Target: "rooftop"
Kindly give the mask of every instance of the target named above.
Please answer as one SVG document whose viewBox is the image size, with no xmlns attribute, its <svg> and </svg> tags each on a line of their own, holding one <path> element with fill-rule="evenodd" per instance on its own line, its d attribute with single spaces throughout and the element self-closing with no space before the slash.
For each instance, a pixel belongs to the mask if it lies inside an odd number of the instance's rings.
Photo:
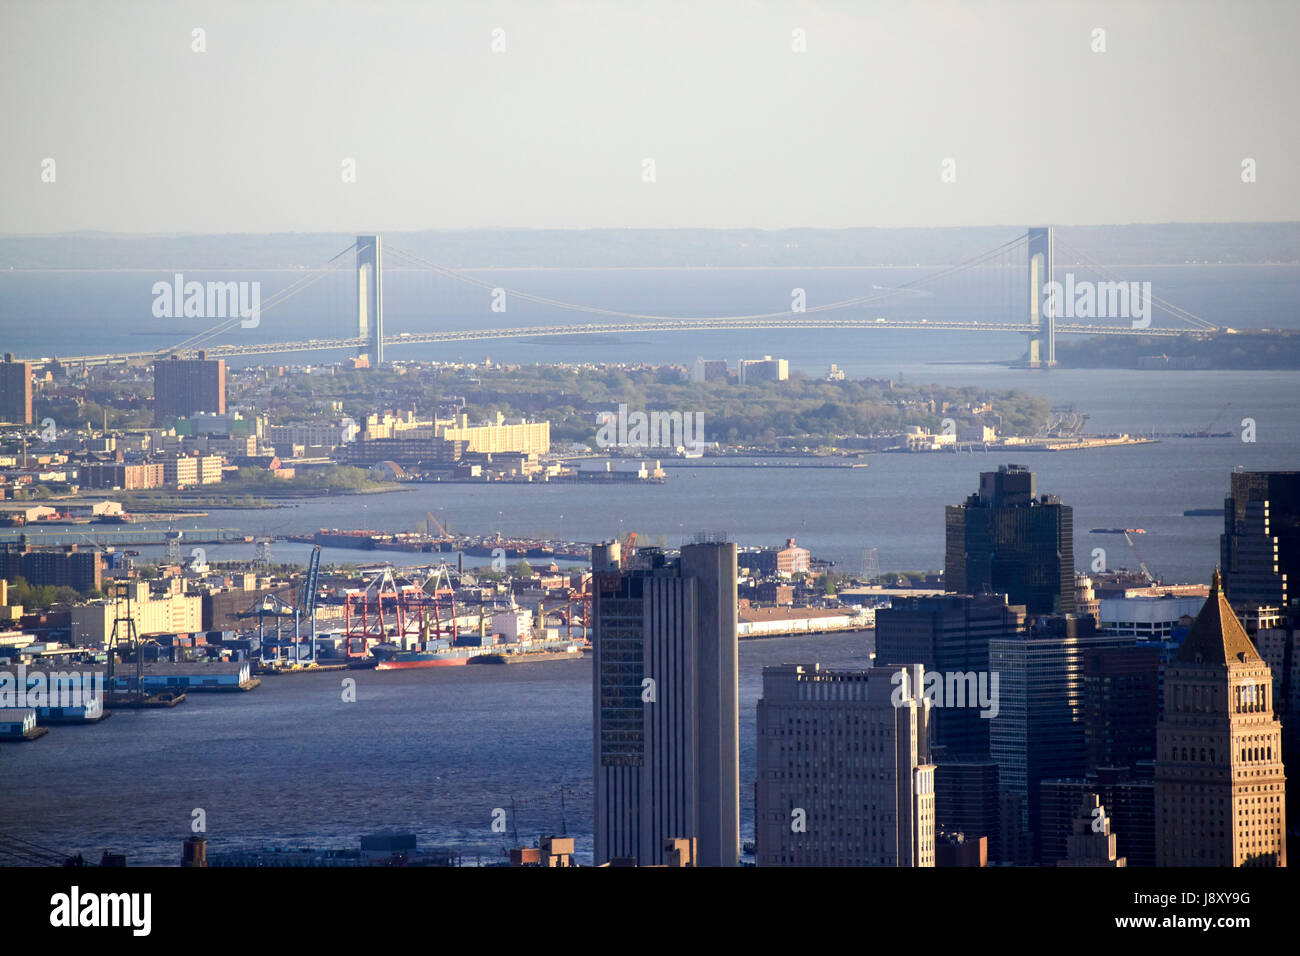
<svg viewBox="0 0 1300 956">
<path fill-rule="evenodd" d="M 1216 569 L 1213 575 L 1209 595 L 1175 657 L 1175 663 L 1222 664 L 1241 662 L 1262 663 L 1260 655 L 1222 593 L 1220 572 Z"/>
</svg>

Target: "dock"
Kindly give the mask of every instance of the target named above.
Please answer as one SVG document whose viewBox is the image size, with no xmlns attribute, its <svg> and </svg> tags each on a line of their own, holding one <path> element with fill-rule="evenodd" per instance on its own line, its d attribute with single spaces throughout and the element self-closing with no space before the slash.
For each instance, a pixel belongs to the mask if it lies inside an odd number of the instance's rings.
<svg viewBox="0 0 1300 956">
<path fill-rule="evenodd" d="M 21 535 L 30 545 L 57 546 L 92 543 L 100 546 L 116 545 L 166 545 L 168 541 L 166 529 L 116 528 L 102 525 L 84 525 L 54 529 L 30 525 L 0 530 L 0 543 L 16 543 Z M 246 541 L 248 537 L 244 532 L 233 529 L 182 529 L 184 544 L 216 544 Z"/>
<path fill-rule="evenodd" d="M 113 710 L 104 710 L 95 716 L 87 717 L 38 717 L 42 725 L 53 726 L 71 726 L 97 724 L 107 719 L 113 715 Z"/>
<path fill-rule="evenodd" d="M 258 674 L 264 676 L 284 676 L 335 671 L 345 671 L 351 668 L 348 663 L 333 663 L 327 664 L 309 663 L 302 666 L 285 666 L 263 665 L 259 667 Z"/>
<path fill-rule="evenodd" d="M 128 692 L 114 692 L 107 695 L 106 703 L 115 709 L 145 709 L 168 708 L 174 707 L 185 702 L 187 696 L 183 693 L 174 695 L 159 694 L 155 695 L 146 695 L 138 699 L 134 693 Z"/>
<path fill-rule="evenodd" d="M 4 735 L 0 736 L 0 743 L 14 743 L 31 742 L 49 733 L 48 727 L 38 726 L 18 735 Z"/>
</svg>

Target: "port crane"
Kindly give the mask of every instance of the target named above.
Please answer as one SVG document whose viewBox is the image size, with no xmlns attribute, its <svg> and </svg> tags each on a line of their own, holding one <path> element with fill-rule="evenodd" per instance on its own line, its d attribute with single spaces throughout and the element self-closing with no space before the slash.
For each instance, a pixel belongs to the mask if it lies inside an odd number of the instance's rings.
<svg viewBox="0 0 1300 956">
<path fill-rule="evenodd" d="M 347 590 L 344 595 L 345 654 L 350 658 L 367 656 L 371 642 L 381 643 L 394 642 L 405 646 L 413 636 L 422 644 L 431 639 L 455 639 L 457 635 L 450 569 L 444 561 L 424 582 L 399 581 L 393 574 L 391 566 L 384 568 L 363 588 Z M 360 641 L 360 653 L 353 651 L 353 641 Z"/>
<path fill-rule="evenodd" d="M 1143 560 L 1137 547 L 1129 531 L 1125 529 L 1124 536 L 1149 585 L 1156 585 L 1158 582 L 1149 569 L 1147 565 Z"/>
<path fill-rule="evenodd" d="M 303 584 L 302 590 L 297 605 L 308 618 L 310 622 L 311 642 L 311 660 L 316 661 L 316 609 L 319 587 L 319 569 L 322 550 L 321 545 L 315 545 L 312 550 Z"/>
<path fill-rule="evenodd" d="M 315 619 L 321 546 L 313 546 L 302 588 L 291 604 L 277 592 L 268 593 L 252 608 L 239 614 L 240 618 L 257 617 L 259 640 L 262 650 L 262 660 L 266 663 L 268 650 L 273 651 L 273 660 L 278 661 L 283 657 L 281 650 L 287 643 L 293 647 L 293 662 L 301 660 L 300 636 L 302 621 L 305 615 L 310 621 L 310 661 L 316 661 L 316 638 Z M 274 620 L 274 630 L 269 638 L 266 633 L 266 618 Z M 292 638 L 288 635 L 287 620 L 292 620 Z"/>
<path fill-rule="evenodd" d="M 297 654 L 298 620 L 297 608 L 282 598 L 278 593 L 270 592 L 262 597 L 253 608 L 238 614 L 238 618 L 247 618 L 256 617 L 258 621 L 258 636 L 261 649 L 261 659 L 263 663 L 277 662 L 283 659 L 282 649 L 285 644 L 293 644 L 295 658 Z M 272 619 L 273 629 L 268 636 L 266 628 L 266 618 Z M 287 633 L 288 629 L 284 621 L 293 620 L 292 637 Z"/>
<path fill-rule="evenodd" d="M 588 632 L 592 625 L 592 595 L 590 578 L 586 577 L 579 587 L 569 587 L 563 597 L 550 600 L 548 609 L 546 600 L 538 603 L 537 626 L 544 629 L 548 617 L 556 619 L 566 628 L 568 641 L 575 640 L 574 632 L 575 624 L 578 628 L 578 634 L 576 639 L 584 643 L 589 643 Z"/>
<path fill-rule="evenodd" d="M 634 555 L 638 535 L 636 531 L 628 531 L 621 541 L 621 563 L 624 569 L 630 566 L 630 559 Z"/>
<path fill-rule="evenodd" d="M 1232 402 L 1226 402 L 1218 411 L 1208 424 L 1202 429 L 1193 433 L 1193 437 L 1210 437 L 1213 428 L 1219 421 L 1230 406 Z"/>
</svg>

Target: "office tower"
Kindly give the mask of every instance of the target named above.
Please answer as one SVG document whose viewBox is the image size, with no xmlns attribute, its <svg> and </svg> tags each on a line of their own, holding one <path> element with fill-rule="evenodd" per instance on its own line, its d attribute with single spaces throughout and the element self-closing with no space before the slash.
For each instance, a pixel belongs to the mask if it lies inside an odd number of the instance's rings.
<svg viewBox="0 0 1300 956">
<path fill-rule="evenodd" d="M 1281 727 L 1273 712 L 1273 684 L 1269 665 L 1262 659 L 1227 602 L 1216 569 L 1208 599 L 1170 665 L 1165 676 L 1164 714 L 1159 726 L 1156 771 L 1156 854 L 1158 866 L 1286 866 L 1285 778 L 1281 752 Z"/>
<path fill-rule="evenodd" d="M 671 840 L 695 840 L 697 866 L 737 866 L 739 859 L 739 773 L 736 609 L 737 572 L 735 543 L 711 542 L 683 546 L 679 559 L 669 562 L 663 553 L 650 548 L 625 559 L 617 542 L 593 547 L 595 860 L 598 865 L 614 859 L 635 859 L 639 865 L 662 865 Z"/>
<path fill-rule="evenodd" d="M 1286 607 L 1300 596 L 1300 503 L 1300 472 L 1233 472 L 1230 477 L 1230 494 L 1224 506 L 1224 531 L 1221 537 L 1221 560 L 1223 587 L 1229 603 L 1238 610 L 1251 606 Z"/>
<path fill-rule="evenodd" d="M 963 833 L 968 840 L 983 837 L 989 838 L 987 848 L 993 859 L 999 859 L 995 850 L 999 830 L 998 807 L 998 765 L 990 761 L 959 761 L 935 754 L 931 757 L 935 765 L 935 823 L 937 832 Z M 931 712 L 932 719 L 943 708 L 934 708 Z"/>
<path fill-rule="evenodd" d="M 1300 754 L 1300 641 L 1297 637 L 1296 622 L 1300 614 L 1293 613 L 1285 619 L 1274 619 L 1252 631 L 1249 612 L 1242 622 L 1261 656 L 1270 668 L 1273 680 L 1273 713 L 1282 725 L 1282 758 L 1284 766 L 1293 766 Z M 1292 792 L 1287 794 L 1287 814 L 1290 819 L 1297 819 L 1300 812 L 1294 805 L 1298 788 L 1292 788 Z"/>
<path fill-rule="evenodd" d="M 1056 862 L 1058 866 L 1079 867 L 1126 867 L 1126 859 L 1117 855 L 1116 835 L 1111 832 L 1111 822 L 1101 801 L 1095 794 L 1084 794 L 1078 802 L 1071 823 L 1071 831 L 1066 839 L 1067 845 L 1066 856 Z"/>
<path fill-rule="evenodd" d="M 1083 656 L 1084 723 L 1086 754 L 1085 768 L 1090 771 L 1102 767 L 1133 767 L 1142 762 L 1154 760 L 1160 697 L 1160 669 L 1166 653 L 1163 643 L 1144 641 L 1123 646 L 1089 648 Z"/>
<path fill-rule="evenodd" d="M 181 359 L 175 355 L 154 363 L 154 408 L 155 422 L 160 423 L 200 413 L 222 415 L 226 414 L 226 365 L 223 359 L 208 360 L 205 352 L 200 351 L 197 360 Z"/>
<path fill-rule="evenodd" d="M 998 763 L 1000 793 L 1012 818 L 1004 824 L 1013 832 L 1017 826 L 1032 839 L 1027 845 L 1033 851 L 1032 837 L 1038 830 L 1040 783 L 1046 779 L 1082 776 L 1086 769 L 1084 693 L 1084 659 L 1089 649 L 1132 643 L 1129 637 L 1098 634 L 1091 616 L 1072 615 L 1038 618 L 1026 633 L 990 640 L 990 671 L 998 673 L 1000 691 L 997 714 L 990 721 L 990 758 Z"/>
<path fill-rule="evenodd" d="M 1074 612 L 1076 603 L 1071 508 L 1052 495 L 1036 496 L 1033 472 L 1014 464 L 981 474 L 979 493 L 970 496 L 964 504 L 946 507 L 945 589 L 957 593 L 1006 593 L 1011 604 L 1024 604 L 1030 614 Z"/>
<path fill-rule="evenodd" d="M 1116 835 L 1116 850 L 1133 867 L 1155 866 L 1155 785 L 1153 763 L 1140 765 L 1136 774 L 1126 767 L 1103 768 L 1082 778 L 1051 780 L 1042 782 L 1040 819 L 1041 833 L 1039 857 L 1044 865 L 1055 865 L 1069 856 L 1069 838 L 1080 801 L 1087 797 L 1096 797 L 1105 808 L 1111 831 Z"/>
<path fill-rule="evenodd" d="M 0 422 L 11 424 L 32 424 L 34 420 L 33 410 L 32 367 L 31 362 L 15 361 L 11 353 L 6 353 L 0 367 Z"/>
<path fill-rule="evenodd" d="M 946 595 L 895 599 L 890 608 L 876 611 L 876 666 L 922 664 L 926 670 L 949 674 L 989 674 L 989 640 L 1021 633 L 1025 626 L 1025 607 L 1008 605 L 1004 595 Z M 932 716 L 932 744 L 944 748 L 945 759 L 988 759 L 990 718 L 982 718 L 977 707 L 947 707 L 936 709 Z"/>
<path fill-rule="evenodd" d="M 927 728 L 930 706 L 921 693 L 921 669 L 875 667 L 867 671 L 822 671 L 817 663 L 810 667 L 788 664 L 763 668 L 763 695 L 757 706 L 756 858 L 758 866 L 935 866 L 934 766 L 928 762 Z"/>
</svg>

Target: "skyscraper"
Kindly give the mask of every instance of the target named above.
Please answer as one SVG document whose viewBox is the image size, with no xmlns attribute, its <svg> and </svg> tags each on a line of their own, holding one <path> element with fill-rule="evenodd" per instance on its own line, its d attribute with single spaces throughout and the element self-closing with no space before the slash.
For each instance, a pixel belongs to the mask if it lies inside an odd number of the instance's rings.
<svg viewBox="0 0 1300 956">
<path fill-rule="evenodd" d="M 1233 472 L 1230 477 L 1230 493 L 1224 508 L 1224 531 L 1221 537 L 1221 558 L 1223 587 L 1228 600 L 1233 607 L 1264 606 L 1286 607 L 1300 595 L 1300 501 L 1300 472 Z"/>
<path fill-rule="evenodd" d="M 663 553 L 652 549 L 624 557 L 617 542 L 593 547 L 594 678 L 593 693 L 595 812 L 595 861 L 598 865 L 616 858 L 634 858 L 640 866 L 665 863 L 664 849 L 675 839 L 696 839 L 698 866 L 736 866 L 739 859 L 739 773 L 737 659 L 737 551 L 734 543 L 710 542 L 683 546 L 679 559 L 669 562 Z"/>
<path fill-rule="evenodd" d="M 830 672 L 815 664 L 811 668 L 795 665 L 768 666 L 763 670 L 763 696 L 757 707 L 758 763 L 755 818 L 757 863 L 761 866 L 935 866 L 935 768 L 928 760 L 927 723 L 932 708 L 922 695 L 921 668 L 877 667 L 867 671 Z"/>
<path fill-rule="evenodd" d="M 998 789 L 998 765 L 991 761 L 963 761 L 951 760 L 936 753 L 939 748 L 932 748 L 931 753 L 935 767 L 935 824 L 937 832 L 962 833 L 969 839 L 984 837 L 988 839 L 987 849 L 994 860 L 1004 858 L 994 851 L 999 836 Z M 944 708 L 934 708 L 931 717 Z"/>
<path fill-rule="evenodd" d="M 1270 671 L 1226 601 L 1217 569 L 1205 604 L 1166 672 L 1164 709 L 1157 736 L 1156 789 L 1156 858 L 1158 866 L 1286 866 L 1285 778 L 1281 752 L 1281 726 L 1273 714 L 1273 685 Z"/>
<path fill-rule="evenodd" d="M 1000 467 L 997 472 L 982 472 L 979 492 L 970 496 L 964 504 L 946 507 L 945 589 L 953 593 L 1006 593 L 1011 604 L 1023 604 L 1030 614 L 1075 612 L 1075 602 L 1072 510 L 1053 495 L 1036 496 L 1033 472 L 1015 464 Z"/>
<path fill-rule="evenodd" d="M 1083 657 L 1083 690 L 1086 745 L 1086 770 L 1091 771 L 1104 767 L 1134 767 L 1139 763 L 1154 760 L 1160 696 L 1160 669 L 1166 653 L 1164 643 L 1145 641 L 1122 646 L 1091 647 Z"/>
<path fill-rule="evenodd" d="M 175 356 L 154 362 L 154 414 L 156 424 L 200 413 L 224 415 L 226 411 L 226 365 L 223 359 L 209 360 L 202 350 L 197 359 L 189 360 Z"/>
<path fill-rule="evenodd" d="M 876 612 L 876 666 L 922 664 L 927 672 L 936 671 L 942 674 L 988 674 L 990 639 L 1009 637 L 1024 630 L 1026 614 L 1025 607 L 1007 605 L 1004 595 L 946 595 L 896 598 L 890 607 Z M 988 758 L 990 719 L 982 717 L 976 707 L 947 707 L 936 709 L 932 716 L 932 744 L 944 748 L 944 760 L 982 760 Z"/>
<path fill-rule="evenodd" d="M 1069 855 L 1069 837 L 1073 828 L 1072 823 L 1081 800 L 1088 796 L 1097 797 L 1106 809 L 1106 815 L 1117 838 L 1117 850 L 1133 867 L 1155 866 L 1154 806 L 1155 796 L 1154 765 L 1147 763 L 1139 767 L 1140 774 L 1135 775 L 1126 767 L 1108 767 L 1081 778 L 1043 781 L 1041 788 L 1039 859 L 1045 865 L 1055 865 Z"/>
<path fill-rule="evenodd" d="M 0 422 L 14 424 L 32 424 L 34 420 L 33 410 L 32 367 L 30 362 L 14 361 L 12 354 L 6 353 L 0 367 Z"/>
<path fill-rule="evenodd" d="M 990 671 L 999 674 L 1000 698 L 996 715 L 990 719 L 990 757 L 999 764 L 999 789 L 1012 818 L 1006 826 L 1033 835 L 1039 832 L 1040 784 L 1046 779 L 1082 776 L 1086 768 L 1084 659 L 1091 649 L 1132 643 L 1128 636 L 1097 634 L 1091 616 L 1039 617 L 1028 632 L 990 640 Z M 999 846 L 1006 847 L 1011 841 L 999 839 Z"/>
</svg>

